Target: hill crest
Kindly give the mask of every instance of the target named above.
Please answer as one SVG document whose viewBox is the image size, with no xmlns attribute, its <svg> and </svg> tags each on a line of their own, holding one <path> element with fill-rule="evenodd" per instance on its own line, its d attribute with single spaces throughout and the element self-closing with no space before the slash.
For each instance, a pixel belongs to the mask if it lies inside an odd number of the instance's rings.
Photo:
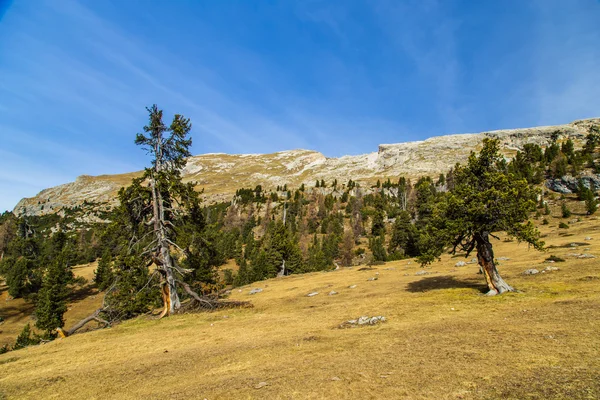
<svg viewBox="0 0 600 400">
<path fill-rule="evenodd" d="M 600 118 L 575 121 L 569 124 L 528 128 L 489 131 L 478 133 L 456 134 L 433 137 L 420 141 L 379 145 L 377 152 L 329 158 L 317 151 L 300 149 L 283 151 L 267 154 L 240 154 L 210 153 L 190 157 L 182 173 L 185 182 L 195 181 L 198 189 L 204 189 L 204 199 L 208 202 L 229 201 L 237 189 L 244 187 L 251 188 L 261 184 L 265 190 L 274 190 L 276 186 L 298 187 L 302 184 L 313 186 L 316 180 L 323 180 L 329 184 L 336 178 L 342 184 L 349 179 L 364 184 L 372 184 L 378 179 L 396 179 L 400 176 L 414 178 L 425 175 L 435 175 L 446 172 L 458 162 L 464 162 L 472 151 L 478 150 L 484 138 L 489 137 L 500 139 L 503 154 L 509 158 L 527 143 L 534 143 L 543 147 L 549 144 L 553 135 L 558 135 L 560 139 L 570 138 L 580 144 L 593 124 L 600 124 Z M 132 178 L 140 176 L 141 171 L 121 174 L 93 176 L 81 175 L 75 181 L 43 190 L 34 197 L 21 199 L 13 211 L 19 215 L 42 215 L 56 213 L 65 208 L 80 206 L 85 202 L 99 204 L 101 208 L 109 208 L 115 204 L 117 191 L 130 183 Z"/>
</svg>

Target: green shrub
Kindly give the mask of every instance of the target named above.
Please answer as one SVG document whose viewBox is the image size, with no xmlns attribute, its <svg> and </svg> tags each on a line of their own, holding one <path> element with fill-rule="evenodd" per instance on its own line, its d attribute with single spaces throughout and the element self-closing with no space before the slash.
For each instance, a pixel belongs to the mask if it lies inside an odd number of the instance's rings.
<svg viewBox="0 0 600 400">
<path fill-rule="evenodd" d="M 548 225 L 549 223 L 549 222 L 545 217 L 542 221 L 542 225 Z"/>
<path fill-rule="evenodd" d="M 564 201 L 561 205 L 561 210 L 563 219 L 564 218 L 568 218 L 571 216 L 571 212 L 569 208 L 567 206 L 565 202 Z"/>
<path fill-rule="evenodd" d="M 226 269 L 222 272 L 224 272 L 224 283 L 227 285 L 232 285 L 234 280 L 233 271 L 230 269 Z"/>
<path fill-rule="evenodd" d="M 33 345 L 39 344 L 41 340 L 38 335 L 32 334 L 29 322 L 23 329 L 21 333 L 19 334 L 13 347 L 13 351 L 14 350 L 20 349 L 28 346 Z"/>
<path fill-rule="evenodd" d="M 559 225 L 559 228 L 562 229 L 568 229 L 569 227 L 569 225 L 563 222 L 562 221 Z"/>
<path fill-rule="evenodd" d="M 545 261 L 561 262 L 565 262 L 565 259 L 558 257 L 554 255 L 551 255 L 551 256 L 545 259 Z"/>
</svg>

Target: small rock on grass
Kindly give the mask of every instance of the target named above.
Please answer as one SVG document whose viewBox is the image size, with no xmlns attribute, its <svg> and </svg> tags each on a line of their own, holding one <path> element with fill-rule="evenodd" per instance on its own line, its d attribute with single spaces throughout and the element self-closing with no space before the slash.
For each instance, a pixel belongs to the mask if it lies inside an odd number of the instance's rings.
<svg viewBox="0 0 600 400">
<path fill-rule="evenodd" d="M 456 263 L 455 266 L 456 267 L 463 267 L 467 265 L 464 261 L 460 261 Z"/>
<path fill-rule="evenodd" d="M 339 327 L 342 328 L 371 325 L 375 325 L 386 321 L 386 318 L 383 316 L 375 316 L 371 317 L 367 316 L 362 316 L 357 319 L 349 320 L 342 323 Z"/>
<path fill-rule="evenodd" d="M 367 279 L 369 280 L 367 281 L 374 281 L 379 279 L 376 277 L 372 277 Z"/>
<path fill-rule="evenodd" d="M 528 275 L 534 275 L 539 273 L 540 271 L 536 269 L 532 268 L 533 269 L 528 269 L 523 272 L 523 274 Z"/>
<path fill-rule="evenodd" d="M 338 293 L 338 292 L 331 290 L 333 291 L 329 292 L 329 293 L 328 295 L 330 296 L 339 294 Z"/>
<path fill-rule="evenodd" d="M 255 389 L 258 389 L 268 386 L 268 383 L 266 382 L 261 382 L 256 385 L 255 384 Z"/>
<path fill-rule="evenodd" d="M 347 288 L 352 289 L 357 287 L 357 285 L 351 285 Z"/>
<path fill-rule="evenodd" d="M 341 378 L 340 378 L 336 376 L 335 376 L 331 378 L 331 381 L 341 381 Z"/>
<path fill-rule="evenodd" d="M 311 297 L 315 296 L 319 294 L 319 292 L 312 292 L 308 294 L 307 293 L 307 297 Z"/>
<path fill-rule="evenodd" d="M 417 272 L 414 274 L 417 276 L 425 275 L 429 274 L 429 272 L 422 270 Z"/>
<path fill-rule="evenodd" d="M 251 295 L 259 293 L 263 291 L 264 290 L 260 288 L 256 288 L 252 290 L 248 293 Z"/>
</svg>

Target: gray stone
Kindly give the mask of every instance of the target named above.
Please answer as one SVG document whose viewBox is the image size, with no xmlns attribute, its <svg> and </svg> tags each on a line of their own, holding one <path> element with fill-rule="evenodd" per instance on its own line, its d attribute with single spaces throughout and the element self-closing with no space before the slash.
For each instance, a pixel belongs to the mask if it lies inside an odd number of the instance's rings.
<svg viewBox="0 0 600 400">
<path fill-rule="evenodd" d="M 548 179 L 546 182 L 546 186 L 551 190 L 556 192 L 565 194 L 576 193 L 579 188 L 579 183 L 580 179 L 585 187 L 589 189 L 596 190 L 600 189 L 600 175 L 591 175 L 578 178 L 568 176 L 564 176 L 560 178 L 554 179 Z"/>
<path fill-rule="evenodd" d="M 374 281 L 379 279 L 376 277 L 372 277 L 367 279 L 369 280 L 367 281 Z"/>
<path fill-rule="evenodd" d="M 592 237 L 587 236 L 589 237 L 584 237 L 586 238 L 583 240 L 588 241 L 592 240 Z"/>
<path fill-rule="evenodd" d="M 524 272 L 525 275 L 534 275 L 539 273 L 540 271 L 536 269 L 532 268 L 533 269 L 528 269 L 525 271 Z"/>
<path fill-rule="evenodd" d="M 547 272 L 558 271 L 559 269 L 558 267 L 550 266 L 546 267 L 542 272 Z"/>
<path fill-rule="evenodd" d="M 249 293 L 251 295 L 259 293 L 263 291 L 263 289 L 259 288 L 254 288 L 256 289 L 252 289 Z"/>
<path fill-rule="evenodd" d="M 424 270 L 422 270 L 415 273 L 416 276 L 426 275 L 430 273 Z"/>
<path fill-rule="evenodd" d="M 328 295 L 331 296 L 336 295 L 339 293 L 337 292 L 332 290 Z"/>
<path fill-rule="evenodd" d="M 506 257 L 498 257 L 497 260 L 502 261 L 507 261 L 511 259 L 507 257 Z"/>
<path fill-rule="evenodd" d="M 596 256 L 590 254 L 584 253 L 585 254 L 574 253 L 570 253 L 566 256 L 573 257 L 580 259 L 596 258 Z"/>
<path fill-rule="evenodd" d="M 385 322 L 386 318 L 383 316 L 375 316 L 371 317 L 367 316 L 362 316 L 357 319 L 354 319 L 343 322 L 340 326 L 340 328 L 354 327 L 359 326 L 374 325 Z"/>
<path fill-rule="evenodd" d="M 351 289 L 355 288 L 358 286 L 356 285 L 352 285 L 347 288 Z"/>
<path fill-rule="evenodd" d="M 312 292 L 308 294 L 307 293 L 307 297 L 313 297 L 319 294 L 319 292 Z"/>
<path fill-rule="evenodd" d="M 456 263 L 455 266 L 456 267 L 462 267 L 467 265 L 467 263 L 463 261 L 460 261 Z"/>
<path fill-rule="evenodd" d="M 264 387 L 269 385 L 268 384 L 267 382 L 261 382 L 256 385 L 255 384 L 255 389 L 259 389 Z"/>
</svg>

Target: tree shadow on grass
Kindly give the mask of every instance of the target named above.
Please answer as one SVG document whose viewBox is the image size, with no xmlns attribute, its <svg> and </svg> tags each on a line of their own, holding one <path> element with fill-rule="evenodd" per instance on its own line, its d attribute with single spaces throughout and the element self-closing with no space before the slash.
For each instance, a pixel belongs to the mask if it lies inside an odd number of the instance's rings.
<svg viewBox="0 0 600 400">
<path fill-rule="evenodd" d="M 488 289 L 484 282 L 480 282 L 479 280 L 470 279 L 466 280 L 458 280 L 453 276 L 447 275 L 449 276 L 434 276 L 423 278 L 417 281 L 411 282 L 407 284 L 407 291 L 415 293 L 441 289 L 454 289 L 458 288 L 475 289 L 483 293 L 487 292 Z"/>
<path fill-rule="evenodd" d="M 69 297 L 69 302 L 74 303 L 84 300 L 93 295 L 97 295 L 100 293 L 94 285 L 86 284 L 86 285 L 78 287 L 73 288 L 73 291 Z"/>
</svg>

